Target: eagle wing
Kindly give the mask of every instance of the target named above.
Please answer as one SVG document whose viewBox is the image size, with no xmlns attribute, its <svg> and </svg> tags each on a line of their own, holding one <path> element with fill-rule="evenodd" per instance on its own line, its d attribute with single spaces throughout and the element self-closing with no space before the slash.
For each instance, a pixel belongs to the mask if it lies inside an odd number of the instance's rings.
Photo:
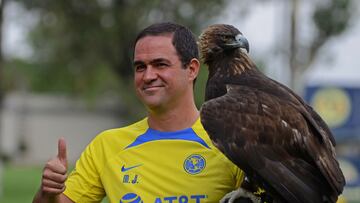
<svg viewBox="0 0 360 203">
<path fill-rule="evenodd" d="M 303 99 L 293 92 L 291 89 L 284 85 L 276 81 L 269 78 L 273 84 L 273 85 L 277 85 L 277 86 L 282 88 L 284 91 L 289 93 L 306 109 L 307 115 L 304 116 L 313 121 L 314 122 L 313 124 L 319 127 L 317 129 L 319 132 L 319 134 L 323 135 L 323 138 L 328 139 L 330 140 L 332 145 L 335 146 L 336 144 L 334 137 L 332 133 L 327 125 L 317 112 L 310 106 L 303 101 Z"/>
<path fill-rule="evenodd" d="M 322 202 L 322 195 L 331 195 L 334 189 L 334 185 L 343 183 L 332 183 L 336 181 L 341 182 L 341 178 L 337 177 L 337 162 L 333 158 L 331 152 L 319 137 L 317 129 L 293 104 L 274 95 L 267 93 L 256 88 L 240 85 L 227 85 L 228 92 L 222 96 L 205 102 L 201 109 L 201 122 L 213 142 L 226 156 L 243 170 L 253 180 L 261 185 L 265 190 L 274 194 L 280 194 L 287 202 Z"/>
</svg>

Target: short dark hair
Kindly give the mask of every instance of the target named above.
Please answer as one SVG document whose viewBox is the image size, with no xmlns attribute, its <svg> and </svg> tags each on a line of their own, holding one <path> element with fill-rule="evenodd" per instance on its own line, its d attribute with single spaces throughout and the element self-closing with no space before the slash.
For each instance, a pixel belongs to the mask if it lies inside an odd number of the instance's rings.
<svg viewBox="0 0 360 203">
<path fill-rule="evenodd" d="M 172 34 L 172 43 L 175 48 L 184 68 L 188 65 L 193 58 L 199 59 L 199 54 L 196 39 L 193 33 L 189 29 L 182 25 L 170 22 L 159 23 L 153 24 L 147 27 L 140 32 L 137 36 L 134 43 L 134 48 L 138 40 L 147 36 L 159 36 L 168 34 Z"/>
</svg>

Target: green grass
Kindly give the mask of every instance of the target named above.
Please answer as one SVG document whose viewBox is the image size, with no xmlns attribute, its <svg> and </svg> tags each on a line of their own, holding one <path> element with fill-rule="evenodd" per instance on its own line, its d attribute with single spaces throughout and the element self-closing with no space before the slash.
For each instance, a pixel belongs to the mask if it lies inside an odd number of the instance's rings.
<svg viewBox="0 0 360 203">
<path fill-rule="evenodd" d="M 3 176 L 3 182 L 1 183 L 3 188 L 3 194 L 0 198 L 0 203 L 28 203 L 32 202 L 33 197 L 40 187 L 42 171 L 42 167 L 21 167 L 8 165 L 4 167 Z M 108 203 L 107 197 L 101 203 Z"/>
<path fill-rule="evenodd" d="M 0 203 L 17 203 L 32 202 L 33 197 L 40 185 L 42 168 L 38 167 L 25 167 L 5 166 L 3 173 L 3 194 L 0 198 Z"/>
</svg>

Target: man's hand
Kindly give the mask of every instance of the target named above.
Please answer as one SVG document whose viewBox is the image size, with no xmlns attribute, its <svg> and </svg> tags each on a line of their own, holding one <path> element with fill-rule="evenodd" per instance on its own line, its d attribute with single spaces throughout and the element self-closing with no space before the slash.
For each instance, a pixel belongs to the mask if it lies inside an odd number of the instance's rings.
<svg viewBox="0 0 360 203">
<path fill-rule="evenodd" d="M 67 161 L 66 146 L 65 139 L 61 137 L 58 141 L 58 155 L 47 162 L 44 168 L 42 176 L 41 188 L 41 192 L 43 195 L 54 196 L 54 197 L 57 195 L 62 193 L 65 189 L 65 184 L 64 184 L 67 177 Z"/>
<path fill-rule="evenodd" d="M 60 138 L 58 141 L 58 155 L 47 162 L 44 168 L 42 176 L 41 186 L 39 190 L 36 194 L 33 200 L 33 203 L 73 203 L 73 201 L 71 200 L 63 194 L 62 194 L 65 189 L 65 182 L 67 178 L 67 161 L 66 144 L 64 138 Z"/>
</svg>

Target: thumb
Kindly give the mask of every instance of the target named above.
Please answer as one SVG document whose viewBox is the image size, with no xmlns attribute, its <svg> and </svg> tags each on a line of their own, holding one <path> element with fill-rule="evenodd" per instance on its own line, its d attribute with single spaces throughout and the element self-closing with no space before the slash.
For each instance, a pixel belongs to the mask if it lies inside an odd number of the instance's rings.
<svg viewBox="0 0 360 203">
<path fill-rule="evenodd" d="M 63 137 L 58 140 L 58 154 L 57 156 L 60 161 L 65 167 L 67 170 L 67 159 L 66 144 L 65 139 Z"/>
</svg>

